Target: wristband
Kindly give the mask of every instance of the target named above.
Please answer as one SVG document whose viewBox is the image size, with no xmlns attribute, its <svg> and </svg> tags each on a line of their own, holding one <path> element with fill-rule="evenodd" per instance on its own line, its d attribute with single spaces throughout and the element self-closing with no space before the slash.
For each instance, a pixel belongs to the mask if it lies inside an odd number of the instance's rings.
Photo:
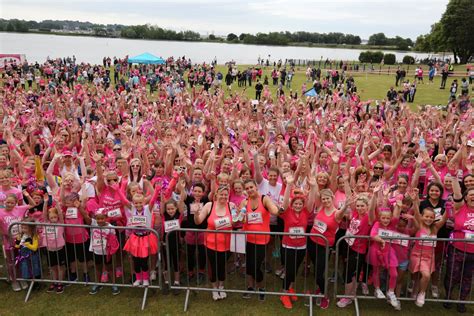
<svg viewBox="0 0 474 316">
<path fill-rule="evenodd" d="M 54 142 L 53 142 L 49 144 L 49 148 L 53 148 L 54 146 Z"/>
<path fill-rule="evenodd" d="M 453 201 L 457 203 L 462 202 L 464 198 L 462 197 L 458 199 L 457 199 L 453 197 Z"/>
</svg>

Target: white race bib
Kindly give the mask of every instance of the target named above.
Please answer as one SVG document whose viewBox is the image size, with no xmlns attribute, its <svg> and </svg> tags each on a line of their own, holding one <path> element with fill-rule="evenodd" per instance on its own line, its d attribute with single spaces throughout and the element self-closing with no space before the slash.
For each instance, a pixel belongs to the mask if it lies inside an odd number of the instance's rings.
<svg viewBox="0 0 474 316">
<path fill-rule="evenodd" d="M 436 247 L 436 241 L 428 241 L 420 240 L 420 246 L 432 247 Z M 432 235 L 422 235 L 419 237 L 424 238 L 435 238 L 438 236 Z"/>
<path fill-rule="evenodd" d="M 45 228 L 47 236 L 48 235 L 56 236 L 57 233 L 56 228 L 57 227 L 51 226 L 46 226 Z"/>
<path fill-rule="evenodd" d="M 353 246 L 354 242 L 355 242 L 355 238 L 346 238 L 345 240 L 349 246 Z M 355 236 L 348 230 L 346 230 L 346 232 L 345 236 L 351 237 L 349 236 Z"/>
<path fill-rule="evenodd" d="M 123 215 L 122 214 L 120 209 L 114 209 L 112 210 L 111 210 L 107 212 L 107 216 L 110 218 L 119 218 Z"/>
<path fill-rule="evenodd" d="M 304 234 L 302 237 L 302 235 L 300 235 L 305 233 L 305 231 L 304 227 L 290 227 L 289 229 L 289 233 L 293 235 L 288 236 L 292 239 L 296 239 L 305 238 Z"/>
<path fill-rule="evenodd" d="M 106 249 L 107 241 L 105 236 L 101 237 L 101 236 L 100 232 L 99 234 L 93 234 L 92 243 L 92 247 L 100 251 L 100 250 L 104 250 Z"/>
<path fill-rule="evenodd" d="M 263 223 L 262 214 L 258 212 L 247 213 L 247 223 L 250 224 L 261 224 Z"/>
<path fill-rule="evenodd" d="M 71 207 L 67 209 L 66 214 L 66 219 L 77 219 L 78 217 L 78 209 L 73 207 Z"/>
<path fill-rule="evenodd" d="M 313 228 L 314 226 L 315 230 L 322 234 L 327 231 L 327 224 L 318 220 L 315 220 L 314 223 Z"/>
<path fill-rule="evenodd" d="M 474 232 L 465 232 L 465 239 L 474 239 Z"/>
<path fill-rule="evenodd" d="M 381 229 L 379 229 L 378 233 L 380 237 L 391 237 L 393 236 L 393 232 L 389 230 Z"/>
<path fill-rule="evenodd" d="M 180 228 L 180 224 L 178 219 L 176 219 L 174 220 L 165 221 L 164 223 L 165 233 L 167 233 L 175 230 Z"/>
<path fill-rule="evenodd" d="M 147 221 L 146 216 L 142 216 L 136 215 L 131 218 L 131 225 L 134 226 L 146 226 Z"/>
<path fill-rule="evenodd" d="M 215 219 L 215 224 L 216 230 L 219 230 L 227 228 L 232 227 L 230 218 L 229 216 L 225 216 L 225 217 Z"/>
</svg>

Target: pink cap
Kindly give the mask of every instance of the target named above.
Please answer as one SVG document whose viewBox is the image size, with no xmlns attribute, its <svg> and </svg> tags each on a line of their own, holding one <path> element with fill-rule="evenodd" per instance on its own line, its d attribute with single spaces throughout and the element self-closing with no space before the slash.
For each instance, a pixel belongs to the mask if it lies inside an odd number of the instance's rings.
<svg viewBox="0 0 474 316">
<path fill-rule="evenodd" d="M 63 156 L 72 156 L 72 152 L 68 150 L 66 150 L 62 152 Z"/>
</svg>

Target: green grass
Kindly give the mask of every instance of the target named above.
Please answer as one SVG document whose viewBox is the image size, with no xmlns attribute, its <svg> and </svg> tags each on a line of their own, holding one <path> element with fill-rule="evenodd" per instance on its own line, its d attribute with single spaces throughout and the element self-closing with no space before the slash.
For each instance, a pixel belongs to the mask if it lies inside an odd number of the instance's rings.
<svg viewBox="0 0 474 316">
<path fill-rule="evenodd" d="M 384 99 L 390 86 L 394 86 L 394 88 L 402 90 L 402 87 L 395 87 L 395 76 L 394 72 L 396 68 L 391 67 L 391 74 L 378 74 L 378 69 L 374 73 L 348 72 L 347 76 L 352 75 L 354 78 L 362 101 L 371 100 L 380 100 Z M 428 77 L 424 76 L 425 83 L 417 85 L 417 90 L 412 108 L 415 109 L 419 105 L 424 105 L 428 104 L 432 105 L 447 104 L 449 96 L 449 88 L 452 81 L 456 78 L 460 81 L 460 77 L 449 77 L 447 82 L 446 89 L 443 90 L 439 89 L 441 78 L 440 76 L 435 76 L 433 84 L 428 84 Z M 308 89 L 311 87 L 311 82 L 306 82 L 306 77 L 305 75 L 306 67 L 295 67 L 296 74 L 293 78 L 291 88 L 294 92 L 298 92 L 298 96 L 301 96 L 302 85 L 305 81 Z M 276 95 L 277 86 L 272 86 L 272 80 L 270 75 L 273 67 L 265 67 L 262 78 L 262 82 L 266 74 L 269 78 L 269 87 L 273 97 L 277 96 Z M 255 84 L 251 87 L 247 87 L 244 94 L 251 99 L 255 98 Z M 407 79 L 413 82 L 415 67 L 412 65 L 408 74 Z M 239 88 L 236 81 L 232 86 L 232 91 L 242 92 L 244 88 Z M 216 66 L 225 76 L 227 72 L 226 66 Z M 465 66 L 457 66 L 456 72 L 465 71 Z M 289 95 L 290 89 L 285 87 L 285 93 Z M 245 69 L 249 66 L 238 66 L 238 69 Z M 388 65 L 381 69 L 387 71 Z M 321 76 L 325 75 L 325 71 L 323 71 Z M 458 91 L 460 94 L 460 87 Z"/>
<path fill-rule="evenodd" d="M 0 307 L 0 315 L 6 316 L 11 315 L 127 315 L 135 314 L 152 315 L 176 315 L 183 314 L 184 301 L 185 297 L 184 292 L 177 296 L 171 294 L 166 296 L 154 290 L 150 290 L 145 311 L 140 312 L 143 289 L 123 288 L 118 296 L 112 296 L 110 287 L 105 288 L 94 296 L 88 294 L 89 288 L 79 285 L 67 287 L 64 293 L 60 295 L 45 292 L 45 286 L 39 291 L 33 292 L 28 302 L 24 304 L 25 291 L 18 293 L 13 292 L 6 283 L 2 282 L 0 286 L 0 299 L 2 303 Z M 229 294 L 228 298 L 223 301 L 213 302 L 209 291 L 190 294 L 190 302 L 187 315 L 303 315 L 308 314 L 308 308 L 304 306 L 304 300 L 300 299 L 294 305 L 293 309 L 289 311 L 283 308 L 277 296 L 268 296 L 264 302 L 259 302 L 255 296 L 249 300 L 243 300 L 239 294 Z M 445 315 L 458 315 L 455 308 L 449 311 L 445 310 L 440 303 L 431 303 L 427 302 L 423 308 L 417 308 L 413 302 L 402 302 L 402 309 L 403 315 L 440 315 L 441 311 Z M 363 300 L 360 304 L 361 315 L 374 316 L 395 313 L 393 309 L 383 301 Z M 356 314 L 353 305 L 344 309 L 337 308 L 333 299 L 329 309 L 323 310 L 314 305 L 314 314 L 347 316 Z"/>
</svg>

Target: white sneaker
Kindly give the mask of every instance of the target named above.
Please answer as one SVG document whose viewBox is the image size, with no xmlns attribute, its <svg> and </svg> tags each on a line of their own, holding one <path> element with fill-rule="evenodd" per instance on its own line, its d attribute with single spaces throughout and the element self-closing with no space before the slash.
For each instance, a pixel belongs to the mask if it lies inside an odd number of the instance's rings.
<svg viewBox="0 0 474 316">
<path fill-rule="evenodd" d="M 149 286 L 150 282 L 149 284 L 149 280 L 143 280 L 143 281 L 142 285 L 146 287 Z"/>
<path fill-rule="evenodd" d="M 279 268 L 281 269 L 276 269 L 275 272 L 276 277 L 277 276 L 282 276 L 280 275 L 284 272 L 284 268 Z"/>
<path fill-rule="evenodd" d="M 396 297 L 395 293 L 391 291 L 388 291 L 387 294 L 387 296 L 391 305 L 395 308 L 399 305 L 399 302 L 397 298 Z"/>
<path fill-rule="evenodd" d="M 212 297 L 214 301 L 220 300 L 221 298 L 221 297 L 218 291 L 212 291 Z"/>
<path fill-rule="evenodd" d="M 22 289 L 19 283 L 17 282 L 13 282 L 12 281 L 11 286 L 13 290 L 13 291 L 18 292 L 22 290 Z"/>
<path fill-rule="evenodd" d="M 218 292 L 221 299 L 225 299 L 227 296 L 226 292 L 222 291 L 220 291 Z M 220 286 L 219 289 L 222 290 L 225 288 L 222 286 Z"/>
<path fill-rule="evenodd" d="M 156 281 L 157 275 L 157 274 L 155 270 L 152 270 L 150 273 L 150 280 L 154 281 L 155 279 Z"/>
<path fill-rule="evenodd" d="M 284 272 L 280 274 L 280 279 L 284 280 L 286 276 L 286 273 Z"/>
<path fill-rule="evenodd" d="M 378 299 L 384 299 L 386 298 L 382 291 L 381 292 L 380 288 L 376 288 L 374 292 L 374 296 Z"/>
<path fill-rule="evenodd" d="M 24 290 L 28 288 L 28 283 L 25 281 L 21 281 L 19 282 L 22 290 Z"/>
<path fill-rule="evenodd" d="M 353 303 L 352 299 L 347 298 L 343 298 L 339 300 L 336 304 L 338 307 L 343 308 L 347 307 L 348 306 Z"/>
<path fill-rule="evenodd" d="M 418 295 L 416 300 L 415 303 L 418 307 L 422 307 L 424 305 L 425 301 L 425 294 L 424 292 L 420 292 Z"/>
<path fill-rule="evenodd" d="M 137 281 L 133 282 L 133 286 L 136 287 L 140 286 L 142 284 L 141 280 L 135 280 Z"/>
<path fill-rule="evenodd" d="M 431 289 L 432 297 L 434 298 L 438 298 L 439 296 L 439 290 L 437 286 L 433 285 L 432 284 Z"/>
<path fill-rule="evenodd" d="M 363 295 L 369 295 L 369 289 L 367 284 L 365 283 L 361 283 L 361 287 Z"/>
</svg>

